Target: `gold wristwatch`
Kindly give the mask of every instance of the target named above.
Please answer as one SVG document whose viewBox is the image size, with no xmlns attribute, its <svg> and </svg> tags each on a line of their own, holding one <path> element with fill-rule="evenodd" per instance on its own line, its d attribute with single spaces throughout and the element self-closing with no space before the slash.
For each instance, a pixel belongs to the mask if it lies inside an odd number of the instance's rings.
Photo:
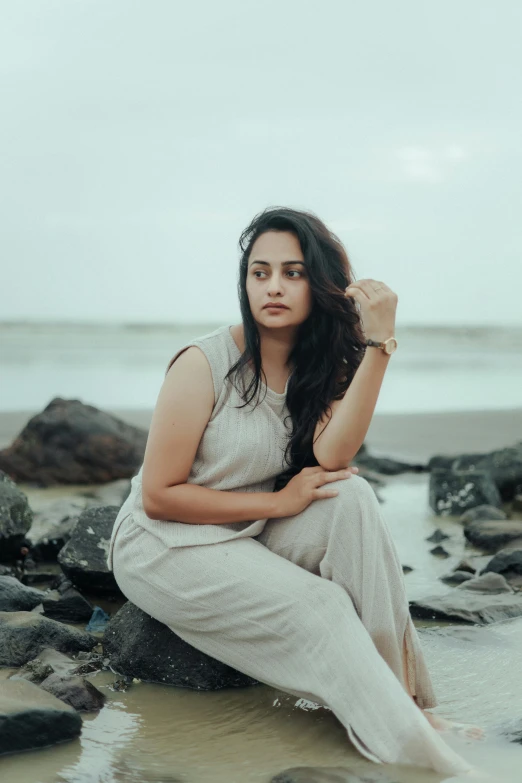
<svg viewBox="0 0 522 783">
<path fill-rule="evenodd" d="M 398 343 L 395 337 L 389 337 L 386 341 L 380 342 L 369 339 L 366 340 L 366 345 L 379 348 L 383 350 L 387 355 L 391 355 L 397 349 Z"/>
</svg>

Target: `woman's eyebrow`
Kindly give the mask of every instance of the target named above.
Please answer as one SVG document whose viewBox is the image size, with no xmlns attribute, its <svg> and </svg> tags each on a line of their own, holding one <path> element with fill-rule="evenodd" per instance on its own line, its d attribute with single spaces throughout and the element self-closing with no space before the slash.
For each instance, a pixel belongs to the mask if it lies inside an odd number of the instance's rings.
<svg viewBox="0 0 522 783">
<path fill-rule="evenodd" d="M 303 261 L 297 260 L 293 260 L 289 261 L 286 261 L 282 262 L 281 266 L 285 266 L 293 264 L 298 264 L 305 265 Z M 259 264 L 270 266 L 270 262 L 263 260 L 253 260 L 250 265 Z"/>
</svg>

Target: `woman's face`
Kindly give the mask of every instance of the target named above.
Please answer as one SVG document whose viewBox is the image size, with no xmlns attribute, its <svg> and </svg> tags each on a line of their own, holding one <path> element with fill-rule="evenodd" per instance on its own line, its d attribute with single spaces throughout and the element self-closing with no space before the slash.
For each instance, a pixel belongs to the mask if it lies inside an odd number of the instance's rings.
<svg viewBox="0 0 522 783">
<path fill-rule="evenodd" d="M 246 289 L 253 317 L 258 324 L 271 328 L 297 326 L 305 321 L 312 309 L 312 294 L 303 255 L 298 239 L 293 233 L 270 230 L 259 236 L 252 247 L 248 262 Z M 265 308 L 268 303 L 277 303 L 286 305 L 286 309 Z"/>
</svg>

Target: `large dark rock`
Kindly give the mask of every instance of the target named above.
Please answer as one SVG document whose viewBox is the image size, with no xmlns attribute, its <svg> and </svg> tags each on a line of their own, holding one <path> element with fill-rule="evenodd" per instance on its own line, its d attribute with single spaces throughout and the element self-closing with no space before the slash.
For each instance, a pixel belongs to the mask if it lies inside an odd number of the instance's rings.
<svg viewBox="0 0 522 783">
<path fill-rule="evenodd" d="M 4 612 L 13 611 L 30 611 L 43 601 L 46 594 L 42 591 L 23 585 L 19 580 L 11 576 L 0 576 L 0 611 Z"/>
<path fill-rule="evenodd" d="M 483 574 L 490 572 L 501 574 L 508 580 L 516 584 L 520 583 L 522 575 L 522 547 L 515 549 L 504 549 L 500 551 L 492 558 L 481 572 Z"/>
<path fill-rule="evenodd" d="M 143 460 L 147 435 L 146 431 L 127 424 L 120 419 L 78 400 L 66 400 L 55 397 L 43 411 L 30 419 L 26 426 L 10 446 L 0 452 L 0 468 L 16 481 L 32 482 L 42 486 L 50 486 L 58 484 L 96 484 L 123 478 L 131 478 L 138 470 Z"/>
<path fill-rule="evenodd" d="M 0 683 L 0 754 L 14 753 L 48 746 L 78 737 L 82 728 L 81 716 L 73 709 L 62 701 L 32 683 L 22 679 L 15 680 L 11 679 Z"/>
<path fill-rule="evenodd" d="M 138 678 L 145 681 L 169 684 L 199 690 L 214 690 L 258 684 L 257 681 L 196 649 L 181 639 L 165 625 L 157 621 L 128 601 L 114 616 L 104 632 L 103 647 L 105 655 L 109 657 L 111 668 L 121 674 Z"/>
<path fill-rule="evenodd" d="M 473 471 L 469 470 L 459 471 L 453 469 L 437 468 L 430 473 L 429 500 L 430 507 L 434 510 L 437 515 L 455 515 L 460 516 L 466 510 L 482 504 L 486 504 L 501 507 L 501 499 L 497 488 L 490 474 L 486 471 Z"/>
<path fill-rule="evenodd" d="M 502 575 L 492 572 L 487 573 L 464 582 L 458 586 L 458 589 L 462 589 L 484 593 L 492 594 L 513 593 L 513 589 Z"/>
<path fill-rule="evenodd" d="M 475 546 L 487 552 L 495 552 L 510 543 L 519 540 L 522 542 L 522 521 L 504 520 L 479 520 L 469 523 L 464 528 L 464 534 L 467 540 Z"/>
<path fill-rule="evenodd" d="M 58 590 L 53 590 L 46 594 L 42 601 L 45 616 L 64 622 L 73 623 L 84 623 L 89 621 L 92 615 L 94 608 L 92 604 L 74 588 L 70 587 L 62 591 Z"/>
<path fill-rule="evenodd" d="M 97 638 L 89 634 L 33 612 L 0 612 L 0 666 L 21 666 L 37 656 L 44 648 L 51 647 L 61 652 L 68 653 L 77 652 L 81 650 L 91 650 L 98 642 Z"/>
<path fill-rule="evenodd" d="M 513 617 L 522 617 L 522 594 L 512 593 L 495 594 L 474 592 L 464 589 L 469 582 L 465 582 L 448 595 L 426 597 L 410 602 L 410 612 L 413 618 L 422 619 L 434 619 L 455 620 L 482 625 Z"/>
<path fill-rule="evenodd" d="M 113 526 L 119 510 L 117 506 L 87 508 L 80 516 L 72 532 L 70 539 L 60 552 L 58 556 L 58 561 L 66 576 L 80 589 L 94 594 L 109 595 L 119 595 L 120 591 L 118 587 L 113 574 L 108 568 L 107 561 L 108 550 Z"/>
<path fill-rule="evenodd" d="M 481 505 L 470 509 L 463 514 L 461 516 L 459 520 L 463 525 L 466 525 L 479 520 L 507 520 L 507 514 L 501 509 L 493 506 L 485 505 Z"/>
<path fill-rule="evenodd" d="M 31 526 L 33 519 L 33 514 L 29 506 L 27 497 L 8 476 L 0 470 L 0 562 L 8 562 L 20 557 L 20 548 L 25 542 L 25 536 Z"/>
<path fill-rule="evenodd" d="M 489 472 L 498 489 L 503 501 L 509 501 L 513 499 L 516 493 L 518 485 L 522 482 L 522 440 L 514 446 L 496 450 L 485 454 L 477 459 L 477 455 L 463 455 L 458 458 L 453 465 L 453 470 L 485 470 Z"/>
<path fill-rule="evenodd" d="M 512 501 L 522 485 L 522 440 L 511 447 L 495 450 L 491 452 L 458 455 L 454 457 L 438 455 L 431 458 L 428 464 L 429 470 L 446 469 L 454 472 L 467 471 L 485 472 L 489 475 L 497 488 L 502 501 Z M 497 507 L 496 501 L 490 504 Z"/>
</svg>

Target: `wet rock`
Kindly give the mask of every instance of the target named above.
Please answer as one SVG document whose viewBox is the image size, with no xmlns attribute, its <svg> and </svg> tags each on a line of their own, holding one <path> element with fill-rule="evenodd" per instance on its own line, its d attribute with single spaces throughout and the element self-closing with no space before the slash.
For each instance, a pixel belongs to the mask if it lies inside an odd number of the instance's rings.
<svg viewBox="0 0 522 783">
<path fill-rule="evenodd" d="M 490 572 L 477 577 L 472 578 L 459 586 L 459 589 L 471 590 L 479 592 L 492 594 L 507 593 L 514 593 L 513 589 L 502 575 Z"/>
<path fill-rule="evenodd" d="M 4 612 L 15 611 L 30 611 L 40 603 L 45 596 L 44 592 L 24 585 L 17 579 L 11 576 L 0 576 L 0 611 Z"/>
<path fill-rule="evenodd" d="M 70 539 L 58 555 L 58 561 L 66 576 L 79 588 L 95 594 L 118 596 L 120 592 L 112 572 L 108 569 L 107 562 L 108 549 L 113 526 L 119 510 L 117 506 L 87 508 L 79 518 Z"/>
<path fill-rule="evenodd" d="M 72 623 L 89 622 L 95 607 L 76 590 L 71 587 L 61 593 L 57 590 L 49 592 L 42 601 L 45 615 L 59 621 Z"/>
<path fill-rule="evenodd" d="M 20 556 L 20 549 L 25 542 L 25 536 L 31 526 L 33 519 L 33 514 L 29 506 L 27 496 L 17 486 L 6 473 L 0 470 L 0 562 L 9 562 Z"/>
<path fill-rule="evenodd" d="M 433 555 L 445 558 L 450 557 L 450 553 L 443 547 L 439 545 L 431 549 L 430 552 Z"/>
<path fill-rule="evenodd" d="M 518 494 L 514 497 L 512 505 L 512 510 L 518 512 L 522 512 L 522 494 Z"/>
<path fill-rule="evenodd" d="M 494 506 L 486 505 L 480 505 L 470 509 L 463 514 L 461 516 L 459 520 L 464 525 L 480 520 L 503 520 L 507 519 L 507 515 L 503 510 Z"/>
<path fill-rule="evenodd" d="M 440 580 L 447 584 L 452 585 L 457 585 L 461 584 L 466 581 L 471 580 L 475 577 L 467 571 L 462 571 L 456 570 L 440 577 L 439 576 Z"/>
<path fill-rule="evenodd" d="M 78 737 L 82 728 L 82 718 L 74 709 L 29 681 L 21 680 L 6 680 L 0 683 L 0 724 L 2 728 L 0 732 L 0 754 L 13 753 L 48 746 Z"/>
<path fill-rule="evenodd" d="M 463 455 L 457 458 L 453 465 L 453 470 L 485 470 L 490 474 L 498 490 L 503 501 L 509 501 L 513 499 L 517 491 L 518 485 L 522 483 L 522 440 L 514 446 L 497 450 L 481 455 Z M 495 502 L 490 505 L 497 505 Z"/>
<path fill-rule="evenodd" d="M 457 620 L 482 625 L 513 617 L 522 616 L 522 594 L 518 593 L 510 594 L 484 594 L 457 588 L 447 595 L 439 596 L 430 596 L 410 602 L 410 612 L 413 618 L 420 619 L 442 619 Z"/>
<path fill-rule="evenodd" d="M 41 560 L 54 560 L 69 538 L 80 515 L 87 505 L 87 498 L 62 498 L 43 510 L 35 513 L 33 523 L 27 535 L 34 556 Z"/>
<path fill-rule="evenodd" d="M 502 574 L 508 580 L 518 583 L 522 574 L 522 547 L 517 549 L 504 549 L 498 552 L 487 564 L 483 570 L 482 568 L 481 574 L 492 572 Z"/>
<path fill-rule="evenodd" d="M 407 574 L 412 572 L 414 569 L 411 567 L 407 565 L 402 565 L 403 574 Z"/>
<path fill-rule="evenodd" d="M 482 504 L 486 504 L 501 507 L 500 495 L 491 475 L 486 471 L 458 471 L 450 469 L 437 468 L 430 473 L 429 496 L 429 504 L 437 515 L 450 515 L 461 516 L 464 511 Z"/>
<path fill-rule="evenodd" d="M 380 772 L 368 772 L 357 774 L 352 771 L 347 767 L 333 767 L 329 766 L 321 767 L 312 767 L 303 766 L 297 767 L 289 768 L 281 772 L 271 779 L 271 783 L 391 783 L 397 779 L 389 777 L 386 773 Z"/>
<path fill-rule="evenodd" d="M 467 524 L 464 528 L 464 534 L 467 540 L 475 546 L 488 552 L 495 552 L 511 542 L 520 540 L 522 544 L 522 521 L 502 520 L 478 520 Z"/>
<path fill-rule="evenodd" d="M 45 584 L 49 585 L 55 581 L 57 574 L 49 571 L 36 569 L 38 570 L 25 572 L 21 574 L 20 579 L 21 583 L 28 586 Z"/>
<path fill-rule="evenodd" d="M 52 694 L 78 711 L 95 711 L 99 710 L 103 707 L 106 697 L 91 683 L 80 676 L 74 675 L 61 675 L 58 673 L 52 673 L 40 683 L 40 687 L 44 690 Z"/>
<path fill-rule="evenodd" d="M 450 537 L 441 530 L 437 528 L 432 535 L 424 539 L 433 543 L 439 543 L 443 540 L 447 539 Z"/>
<path fill-rule="evenodd" d="M 42 412 L 31 418 L 25 427 L 9 447 L 0 451 L 0 469 L 17 481 L 34 482 L 41 486 L 50 486 L 58 484 L 99 484 L 123 478 L 132 478 L 142 464 L 147 436 L 146 431 L 132 426 L 115 417 L 81 401 L 54 398 Z"/>
<path fill-rule="evenodd" d="M 466 571 L 472 574 L 475 574 L 477 570 L 469 560 L 463 559 L 455 566 L 454 571 Z"/>
<path fill-rule="evenodd" d="M 103 639 L 104 654 L 109 657 L 111 667 L 116 673 L 139 678 L 144 681 L 162 683 L 200 690 L 213 690 L 257 684 L 257 681 L 216 660 L 193 647 L 181 639 L 166 626 L 152 618 L 128 601 L 113 617 L 105 631 Z"/>
<path fill-rule="evenodd" d="M 37 657 L 29 661 L 12 676 L 12 679 L 22 678 L 30 681 L 39 684 L 54 672 L 63 676 L 71 674 L 78 668 L 78 663 L 69 657 L 52 648 L 45 648 L 39 652 Z"/>
<path fill-rule="evenodd" d="M 40 615 L 34 612 L 0 612 L 0 666 L 21 666 L 37 656 L 45 647 L 51 647 L 61 652 L 68 653 L 76 652 L 80 650 L 91 650 L 98 642 L 96 637 Z"/>
</svg>

